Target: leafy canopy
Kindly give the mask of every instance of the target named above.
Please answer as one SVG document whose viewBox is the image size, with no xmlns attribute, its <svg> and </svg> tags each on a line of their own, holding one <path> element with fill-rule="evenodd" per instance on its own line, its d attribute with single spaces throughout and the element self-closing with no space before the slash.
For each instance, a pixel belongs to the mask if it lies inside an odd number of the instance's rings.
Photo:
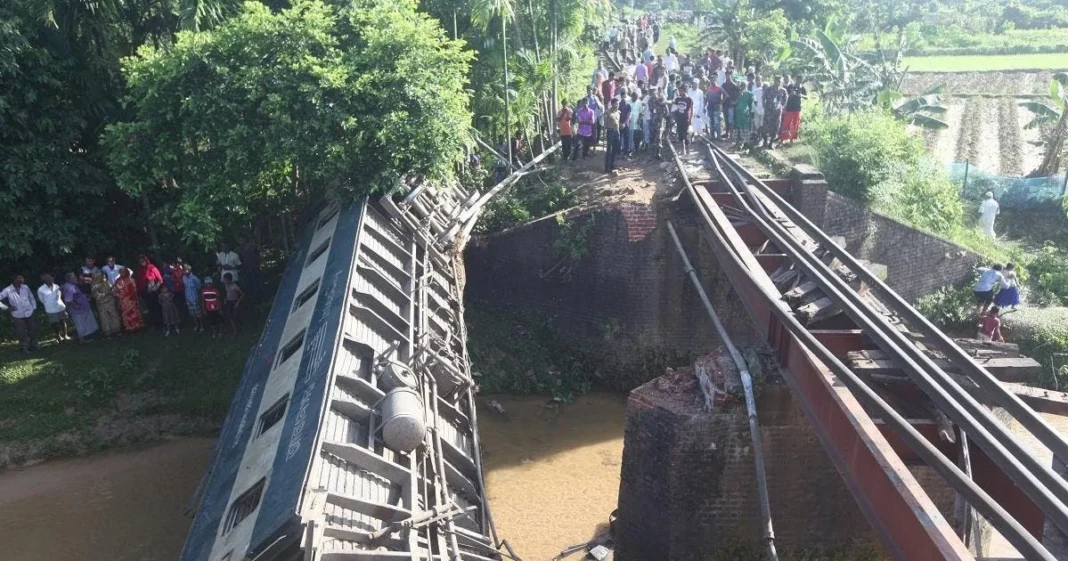
<svg viewBox="0 0 1068 561">
<path fill-rule="evenodd" d="M 208 32 L 180 32 L 174 45 L 164 50 L 146 46 L 122 65 L 128 84 L 127 103 L 137 111 L 134 121 L 109 126 L 104 136 L 110 166 L 119 185 L 131 195 L 157 186 L 168 197 L 158 219 L 182 232 L 185 241 L 210 245 L 228 219 L 296 207 L 299 200 L 327 194 L 345 200 L 388 191 L 406 174 L 422 174 L 439 180 L 451 177 L 453 163 L 462 157 L 468 129 L 468 95 L 464 89 L 470 57 L 458 42 L 449 40 L 437 22 L 417 12 L 413 0 L 357 0 L 335 8 L 318 0 L 298 0 L 291 8 L 275 13 L 260 3 L 246 2 L 240 14 Z"/>
</svg>

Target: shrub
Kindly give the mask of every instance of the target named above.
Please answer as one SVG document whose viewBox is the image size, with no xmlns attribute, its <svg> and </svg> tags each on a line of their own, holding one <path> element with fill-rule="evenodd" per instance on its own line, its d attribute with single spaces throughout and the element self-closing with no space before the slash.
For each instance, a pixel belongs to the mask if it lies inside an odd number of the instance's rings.
<svg viewBox="0 0 1068 561">
<path fill-rule="evenodd" d="M 1043 364 L 1043 370 L 1036 384 L 1047 388 L 1063 390 L 1066 381 L 1062 376 L 1068 363 L 1068 307 L 1033 308 L 1025 307 L 1003 314 L 1003 334 L 1007 340 L 1018 344 L 1022 354 L 1034 358 Z"/>
<path fill-rule="evenodd" d="M 524 180 L 494 197 L 486 206 L 483 214 L 476 226 L 475 231 L 479 233 L 495 233 L 574 206 L 577 201 L 576 191 L 559 182 L 554 181 L 547 184 L 532 179 Z"/>
<path fill-rule="evenodd" d="M 1032 303 L 1058 306 L 1068 304 L 1068 253 L 1052 244 L 1047 244 L 1033 257 L 1027 265 L 1032 290 L 1031 297 Z"/>
<path fill-rule="evenodd" d="M 957 331 L 964 331 L 973 330 L 976 322 L 975 313 L 974 297 L 970 284 L 957 287 L 949 286 L 941 288 L 935 292 L 919 299 L 916 304 L 917 310 L 933 323 L 943 329 Z"/>
</svg>

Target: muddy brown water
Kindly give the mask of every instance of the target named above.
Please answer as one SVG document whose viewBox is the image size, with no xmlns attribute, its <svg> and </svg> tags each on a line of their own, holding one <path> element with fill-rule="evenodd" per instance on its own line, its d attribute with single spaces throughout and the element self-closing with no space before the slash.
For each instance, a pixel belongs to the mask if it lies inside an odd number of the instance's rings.
<svg viewBox="0 0 1068 561">
<path fill-rule="evenodd" d="M 191 519 L 183 512 L 211 454 L 213 439 L 178 438 L 150 447 L 122 450 L 86 458 L 56 461 L 0 473 L 0 560 L 9 561 L 174 561 L 178 556 Z M 611 394 L 593 394 L 566 405 L 547 407 L 545 398 L 495 396 L 504 414 L 480 406 L 480 426 L 489 496 L 499 532 L 526 561 L 551 560 L 564 546 L 588 540 L 605 529 L 617 499 L 626 398 Z"/>
</svg>

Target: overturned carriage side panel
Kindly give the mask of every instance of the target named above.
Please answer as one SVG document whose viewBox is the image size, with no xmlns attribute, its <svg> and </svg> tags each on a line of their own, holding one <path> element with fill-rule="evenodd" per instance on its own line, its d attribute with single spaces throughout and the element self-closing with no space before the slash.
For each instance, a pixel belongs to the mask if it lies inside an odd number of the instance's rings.
<svg viewBox="0 0 1068 561">
<path fill-rule="evenodd" d="M 182 561 L 208 560 L 220 526 L 227 510 L 244 453 L 252 432 L 257 427 L 253 416 L 260 410 L 264 386 L 282 342 L 282 336 L 291 303 L 296 295 L 302 269 L 294 263 L 303 263 L 313 230 L 309 227 L 302 233 L 298 251 L 282 276 L 276 295 L 275 304 L 269 313 L 265 327 L 256 346 L 248 358 L 218 440 L 202 498 L 185 543 L 181 557 Z"/>
<path fill-rule="evenodd" d="M 251 538 L 251 544 L 270 545 L 282 537 L 279 532 L 288 530 L 285 526 L 298 512 L 298 504 L 303 493 L 326 401 L 332 357 L 340 337 L 341 323 L 357 249 L 360 230 L 366 211 L 366 201 L 341 210 L 327 250 L 325 268 L 320 278 L 313 318 L 305 331 L 299 372 L 292 390 L 289 407 L 271 470 L 272 488 L 264 496 Z"/>
</svg>

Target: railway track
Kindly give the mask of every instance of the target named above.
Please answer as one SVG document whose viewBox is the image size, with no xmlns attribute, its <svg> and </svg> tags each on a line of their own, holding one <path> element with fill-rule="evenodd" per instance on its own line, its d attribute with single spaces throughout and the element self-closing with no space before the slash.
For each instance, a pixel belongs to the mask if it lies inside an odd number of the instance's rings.
<svg viewBox="0 0 1068 561">
<path fill-rule="evenodd" d="M 976 559 L 969 550 L 973 509 L 1027 560 L 1058 559 L 1041 544 L 1046 521 L 1061 531 L 1068 531 L 1068 483 L 1050 467 L 1041 463 L 987 407 L 998 406 L 1060 458 L 1068 458 L 1068 444 L 1031 406 L 1061 410 L 1063 395 L 1041 399 L 1011 383 L 1015 372 L 1032 372 L 1038 363 L 1019 355 L 1013 346 L 954 340 L 936 328 L 869 270 L 870 265 L 855 259 L 772 190 L 716 146 L 704 142 L 705 165 L 713 179 L 692 180 L 677 153 L 674 159 L 720 264 L 751 317 L 784 368 L 788 385 L 860 506 L 892 556 L 904 560 Z M 907 469 L 918 462 L 932 467 L 963 501 L 954 525 L 945 519 Z"/>
</svg>

